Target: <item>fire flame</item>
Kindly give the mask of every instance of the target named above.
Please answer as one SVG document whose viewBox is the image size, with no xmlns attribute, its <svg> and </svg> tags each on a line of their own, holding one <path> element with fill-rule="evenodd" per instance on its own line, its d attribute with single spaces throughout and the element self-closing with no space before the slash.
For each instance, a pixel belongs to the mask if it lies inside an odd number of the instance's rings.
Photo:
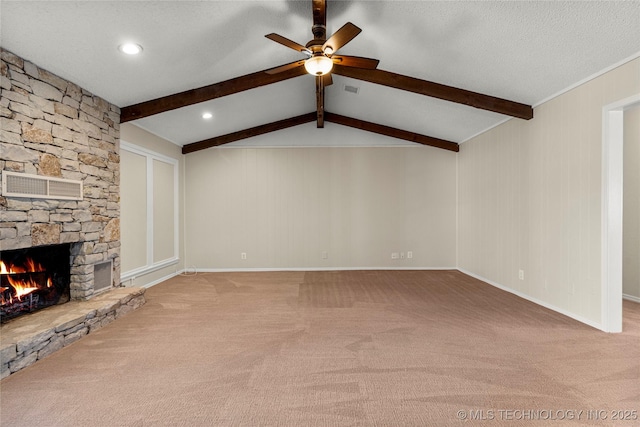
<svg viewBox="0 0 640 427">
<path fill-rule="evenodd" d="M 8 281 L 10 285 L 14 288 L 16 292 L 15 296 L 19 299 L 23 296 L 28 294 L 34 291 L 38 290 L 38 284 L 31 278 L 24 280 L 20 280 L 14 279 L 10 276 L 8 276 Z M 47 287 L 51 286 L 50 285 L 50 279 L 47 280 Z"/>
<path fill-rule="evenodd" d="M 4 261 L 0 261 L 0 274 L 15 274 L 37 272 L 44 272 L 45 270 L 43 266 L 32 259 L 31 258 L 27 258 L 24 266 L 14 265 L 10 264 L 7 266 Z"/>
<path fill-rule="evenodd" d="M 6 299 L 2 294 L 2 303 L 13 303 L 14 299 L 21 300 L 25 296 L 41 288 L 33 277 L 22 278 L 10 277 L 13 275 L 19 274 L 44 272 L 45 270 L 43 266 L 30 258 L 27 258 L 24 265 L 13 265 L 0 261 L 0 274 L 6 275 L 8 283 L 15 291 Z M 47 288 L 52 287 L 52 281 L 48 276 L 46 283 Z M 12 288 L 2 287 L 0 289 L 2 293 Z"/>
</svg>

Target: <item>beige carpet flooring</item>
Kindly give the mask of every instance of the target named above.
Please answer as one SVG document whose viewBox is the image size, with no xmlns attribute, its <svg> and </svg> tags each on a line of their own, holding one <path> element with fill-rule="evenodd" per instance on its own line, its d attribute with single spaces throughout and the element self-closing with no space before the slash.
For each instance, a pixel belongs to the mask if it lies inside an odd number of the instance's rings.
<svg viewBox="0 0 640 427">
<path fill-rule="evenodd" d="M 147 305 L 0 382 L 1 426 L 439 426 L 640 425 L 640 304 L 624 302 L 624 333 L 609 335 L 492 287 L 456 271 L 345 271 L 335 272 L 210 273 L 172 279 L 147 290 Z"/>
</svg>

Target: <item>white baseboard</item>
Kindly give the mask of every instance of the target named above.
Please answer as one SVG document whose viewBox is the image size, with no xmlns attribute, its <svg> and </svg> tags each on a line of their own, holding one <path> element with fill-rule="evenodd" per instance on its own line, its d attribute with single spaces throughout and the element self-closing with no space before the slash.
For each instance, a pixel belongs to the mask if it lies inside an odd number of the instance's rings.
<svg viewBox="0 0 640 427">
<path fill-rule="evenodd" d="M 173 273 L 172 273 L 161 278 L 144 285 L 142 285 L 142 287 L 147 288 L 149 288 L 167 280 L 168 280 L 180 274 L 183 271 L 177 271 Z"/>
<path fill-rule="evenodd" d="M 184 270 L 179 270 L 181 271 L 176 271 L 146 284 L 142 285 L 140 285 L 140 287 L 145 288 L 149 288 L 167 280 L 168 280 L 184 272 Z M 126 280 L 120 283 L 123 284 L 127 281 Z M 135 278 L 131 278 L 128 280 L 132 280 Z M 125 284 L 125 287 L 132 287 L 130 286 L 126 286 Z M 139 276 L 138 279 L 140 278 Z"/>
<path fill-rule="evenodd" d="M 200 273 L 206 273 L 210 272 L 214 273 L 219 272 L 274 272 L 297 271 L 301 272 L 312 271 L 383 271 L 387 270 L 408 271 L 448 270 L 457 270 L 457 267 L 330 267 L 284 268 L 229 268 L 196 268 L 195 267 L 188 269 Z"/>
<path fill-rule="evenodd" d="M 170 258 L 172 259 L 165 260 L 152 265 L 143 267 L 126 272 L 122 273 L 120 279 L 121 283 L 137 278 L 156 271 L 176 264 L 179 262 L 179 258 Z"/>
<path fill-rule="evenodd" d="M 640 297 L 635 296 L 627 294 L 623 294 L 623 299 L 638 303 L 640 303 Z"/>
<path fill-rule="evenodd" d="M 599 322 L 595 322 L 582 316 L 576 314 L 543 301 L 525 294 L 521 292 L 497 283 L 460 268 L 458 268 L 459 271 L 465 274 L 487 283 L 502 290 L 513 294 L 534 303 L 564 315 L 594 328 L 604 331 L 603 327 Z"/>
</svg>

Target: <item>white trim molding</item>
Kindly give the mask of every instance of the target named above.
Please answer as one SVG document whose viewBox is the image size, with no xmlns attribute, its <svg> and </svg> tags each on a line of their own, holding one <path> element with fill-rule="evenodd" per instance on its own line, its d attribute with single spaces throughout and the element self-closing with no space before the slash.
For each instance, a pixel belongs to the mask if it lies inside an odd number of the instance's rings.
<svg viewBox="0 0 640 427">
<path fill-rule="evenodd" d="M 640 105 L 640 93 L 614 103 L 604 106 L 602 114 L 602 212 L 601 235 L 601 320 L 602 330 L 609 332 L 622 332 L 622 281 L 623 237 L 622 233 L 623 221 L 623 170 L 624 126 L 624 110 Z"/>
<path fill-rule="evenodd" d="M 146 265 L 134 269 L 126 272 L 122 272 L 120 279 L 121 283 L 158 270 L 179 262 L 179 245 L 180 241 L 179 226 L 179 160 L 171 157 L 169 157 L 121 140 L 120 143 L 120 149 L 142 156 L 146 159 L 146 203 L 147 207 L 146 214 L 147 239 L 146 244 Z M 158 261 L 154 261 L 154 237 L 153 233 L 154 229 L 153 194 L 153 162 L 158 161 L 169 164 L 173 166 L 173 233 L 174 237 L 173 248 L 173 254 L 169 258 Z"/>
</svg>

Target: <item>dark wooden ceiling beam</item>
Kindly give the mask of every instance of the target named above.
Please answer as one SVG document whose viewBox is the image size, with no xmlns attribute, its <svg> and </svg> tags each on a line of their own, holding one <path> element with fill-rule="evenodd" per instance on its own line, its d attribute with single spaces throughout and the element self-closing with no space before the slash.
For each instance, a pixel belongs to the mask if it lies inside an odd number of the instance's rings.
<svg viewBox="0 0 640 427">
<path fill-rule="evenodd" d="M 325 112 L 325 121 L 375 133 L 420 144 L 457 152 L 459 151 L 459 144 L 450 141 L 432 137 L 407 131 L 366 121 L 352 118 L 328 112 Z"/>
<path fill-rule="evenodd" d="M 324 120 L 330 122 L 399 139 L 456 152 L 460 151 L 457 143 L 420 134 L 357 119 L 328 112 L 324 112 Z M 214 147 L 284 129 L 302 124 L 313 122 L 317 120 L 317 112 L 313 112 L 270 123 L 212 138 L 205 140 L 184 145 L 181 153 L 186 154 Z"/>
<path fill-rule="evenodd" d="M 302 115 L 262 125 L 212 138 L 205 140 L 184 145 L 181 153 L 186 154 L 205 149 L 249 138 L 284 129 L 306 123 L 317 121 L 317 113 L 313 112 Z"/>
<path fill-rule="evenodd" d="M 458 88 L 398 74 L 378 69 L 365 69 L 341 66 L 335 63 L 332 72 L 339 75 L 424 95 L 441 99 L 519 118 L 528 120 L 533 118 L 533 108 L 528 105 Z"/>
<path fill-rule="evenodd" d="M 297 67 L 275 74 L 267 74 L 265 70 L 246 75 L 210 85 L 166 96 L 152 100 L 128 106 L 121 108 L 121 123 L 131 121 L 187 106 L 234 94 L 239 92 L 275 83 L 303 75 L 307 74 L 304 67 Z"/>
</svg>

